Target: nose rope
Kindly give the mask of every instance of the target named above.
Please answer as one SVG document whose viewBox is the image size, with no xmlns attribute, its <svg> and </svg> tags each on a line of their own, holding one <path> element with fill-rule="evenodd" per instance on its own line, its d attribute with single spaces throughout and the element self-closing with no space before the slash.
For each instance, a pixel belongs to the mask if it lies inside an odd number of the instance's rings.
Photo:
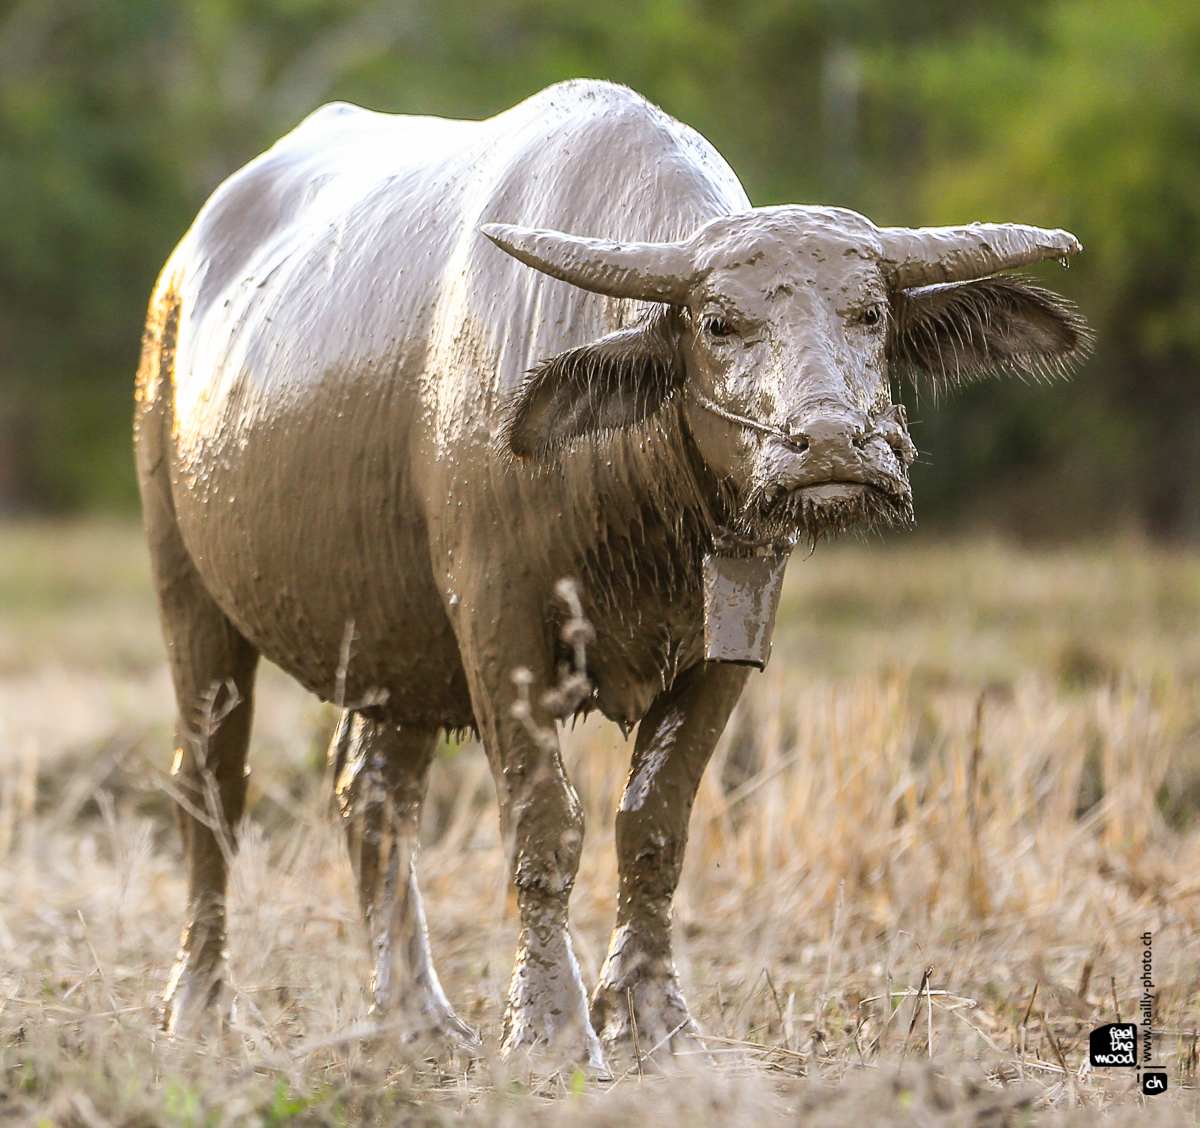
<svg viewBox="0 0 1200 1128">
<path fill-rule="evenodd" d="M 781 439 L 790 444 L 796 444 L 796 437 L 779 427 L 743 416 L 724 408 L 712 401 L 688 384 L 685 388 L 685 395 L 689 396 L 698 406 L 728 421 Z"/>
</svg>

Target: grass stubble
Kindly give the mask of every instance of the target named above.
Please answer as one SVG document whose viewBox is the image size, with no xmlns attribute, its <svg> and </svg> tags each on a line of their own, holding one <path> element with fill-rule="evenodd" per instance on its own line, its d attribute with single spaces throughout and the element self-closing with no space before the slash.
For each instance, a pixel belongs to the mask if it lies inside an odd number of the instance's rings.
<svg viewBox="0 0 1200 1128">
<path fill-rule="evenodd" d="M 334 715 L 269 666 L 260 675 L 249 812 L 230 886 L 230 975 L 237 1011 L 227 1033 L 202 1045 L 170 1041 L 157 1032 L 157 1002 L 173 956 L 185 897 L 179 847 L 161 778 L 169 755 L 172 703 L 137 529 L 87 524 L 0 527 L 0 1122 L 69 1126 L 416 1123 L 729 1125 L 1195 1123 L 1200 965 L 1200 554 L 1126 542 L 1069 550 L 1024 550 L 992 541 L 837 543 L 792 563 L 772 661 L 741 702 L 700 788 L 674 921 L 681 975 L 716 1062 L 665 1076 L 632 1067 L 612 1081 L 535 1075 L 486 1055 L 468 1067 L 409 1054 L 366 1014 L 367 962 L 343 842 L 325 809 L 321 765 Z M 435 957 L 449 997 L 495 1051 L 517 929 L 486 764 L 478 745 L 446 746 L 436 762 L 424 824 L 421 868 Z M 571 907 L 584 980 L 595 981 L 616 906 L 613 816 L 631 750 L 614 727 L 594 718 L 564 733 L 567 764 L 587 810 L 587 843 Z M 1156 1055 L 1171 1076 L 1169 1093 L 1148 1101 L 1136 1094 L 1131 1070 L 1089 1071 L 1086 1036 L 1096 1024 L 1139 1017 L 1141 934 L 1153 933 Z"/>
</svg>

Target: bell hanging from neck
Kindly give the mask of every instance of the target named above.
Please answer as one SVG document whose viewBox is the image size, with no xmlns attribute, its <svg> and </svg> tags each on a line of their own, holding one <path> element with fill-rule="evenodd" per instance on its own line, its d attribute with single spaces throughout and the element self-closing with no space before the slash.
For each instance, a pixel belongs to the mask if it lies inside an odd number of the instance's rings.
<svg viewBox="0 0 1200 1128">
<path fill-rule="evenodd" d="M 707 660 L 751 666 L 763 670 L 770 656 L 772 638 L 788 556 L 788 552 L 774 552 L 769 554 L 749 556 L 717 553 L 705 555 L 703 562 L 705 656 Z"/>
</svg>

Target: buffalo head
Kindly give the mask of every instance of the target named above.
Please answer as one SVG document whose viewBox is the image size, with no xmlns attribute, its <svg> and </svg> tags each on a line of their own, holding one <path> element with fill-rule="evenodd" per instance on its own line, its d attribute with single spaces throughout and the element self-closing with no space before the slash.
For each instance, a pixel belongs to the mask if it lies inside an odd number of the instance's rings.
<svg viewBox="0 0 1200 1128">
<path fill-rule="evenodd" d="M 995 273 L 1050 258 L 1064 260 L 1082 248 L 1072 234 L 1013 224 L 925 229 L 879 228 L 858 213 L 834 208 L 783 206 L 718 217 L 676 243 L 619 243 L 496 223 L 481 229 L 496 245 L 537 270 L 599 294 L 663 304 L 640 323 L 541 363 L 508 405 L 501 442 L 516 459 L 545 460 L 576 437 L 635 426 L 677 400 L 699 456 L 732 497 L 735 531 L 744 539 L 760 543 L 841 528 L 867 518 L 906 519 L 912 514 L 908 469 L 915 456 L 902 407 L 891 402 L 889 374 L 897 371 L 939 387 L 1005 368 L 1035 375 L 1060 368 L 1087 344 L 1087 330 L 1069 302 L 1021 278 Z"/>
</svg>

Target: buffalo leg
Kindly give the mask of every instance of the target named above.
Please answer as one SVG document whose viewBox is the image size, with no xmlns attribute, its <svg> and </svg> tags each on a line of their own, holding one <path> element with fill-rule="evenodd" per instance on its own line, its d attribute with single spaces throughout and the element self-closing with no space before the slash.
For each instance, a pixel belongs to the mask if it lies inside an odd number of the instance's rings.
<svg viewBox="0 0 1200 1128">
<path fill-rule="evenodd" d="M 503 1052 L 509 1056 L 516 1050 L 548 1046 L 554 1056 L 573 1057 L 600 1071 L 604 1069 L 603 1056 L 588 1017 L 587 998 L 568 929 L 568 903 L 580 859 L 583 830 L 582 808 L 556 749 L 540 749 L 533 760 L 512 758 L 503 770 L 506 838 L 511 840 L 511 861 L 521 926 L 505 1015 Z"/>
<path fill-rule="evenodd" d="M 692 806 L 702 774 L 747 678 L 746 668 L 706 662 L 691 669 L 654 702 L 639 727 L 632 764 L 616 819 L 616 842 L 620 880 L 617 920 L 591 1004 L 592 1021 L 606 1048 L 628 1047 L 634 1039 L 629 1005 L 632 1000 L 637 1039 L 644 1052 L 661 1044 L 666 1052 L 694 1045 L 698 1028 L 689 1013 L 679 985 L 672 952 L 671 908 L 683 861 Z"/>
<path fill-rule="evenodd" d="M 153 562 L 178 707 L 172 777 L 188 878 L 188 907 L 178 955 L 164 994 L 164 1028 L 182 1035 L 199 1034 L 221 998 L 226 954 L 226 888 L 228 868 L 235 845 L 235 830 L 243 814 L 246 792 L 246 754 L 251 727 L 254 678 L 259 654 L 235 629 L 206 592 L 173 527 L 151 541 Z"/>
<path fill-rule="evenodd" d="M 446 997 L 433 966 L 416 869 L 420 815 L 438 731 L 398 726 L 370 716 L 368 710 L 343 714 L 331 746 L 337 801 L 346 836 L 371 950 L 373 1013 L 398 1017 L 406 1040 L 435 1035 L 470 1045 L 477 1041 L 473 1032 L 458 1019 Z"/>
<path fill-rule="evenodd" d="M 507 1000 L 502 1051 L 507 1056 L 528 1050 L 553 1062 L 578 1061 L 599 1072 L 605 1069 L 602 1052 L 588 1016 L 588 1001 L 568 929 L 568 902 L 580 861 L 584 828 L 581 802 L 566 774 L 559 750 L 554 717 L 540 697 L 556 679 L 546 653 L 545 608 L 513 597 L 511 588 L 499 599 L 487 574 L 451 574 L 448 587 L 462 593 L 455 626 L 470 684 L 473 709 L 497 787 L 502 834 L 508 850 L 520 921 L 520 934 Z M 512 709 L 519 696 L 512 675 L 523 674 L 530 686 L 529 713 L 518 718 Z"/>
</svg>

